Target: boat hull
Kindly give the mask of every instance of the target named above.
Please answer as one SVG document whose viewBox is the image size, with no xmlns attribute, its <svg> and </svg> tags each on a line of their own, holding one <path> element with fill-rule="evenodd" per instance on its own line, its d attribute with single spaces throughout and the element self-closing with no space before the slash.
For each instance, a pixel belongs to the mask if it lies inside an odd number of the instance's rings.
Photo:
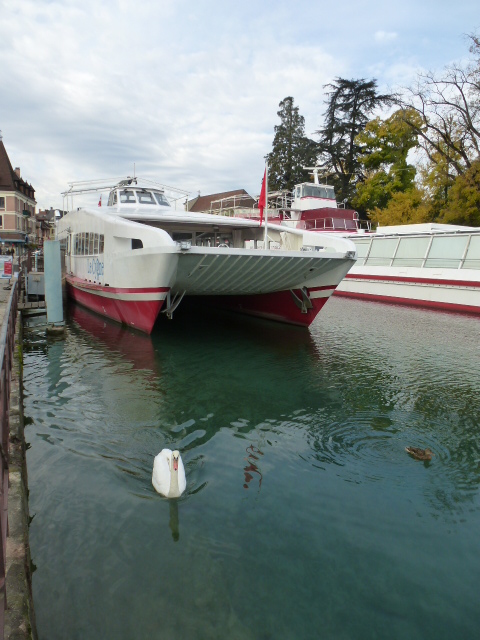
<svg viewBox="0 0 480 640">
<path fill-rule="evenodd" d="M 169 288 L 128 288 L 108 287 L 86 283 L 78 278 L 66 275 L 67 291 L 70 297 L 78 303 L 99 314 L 145 333 L 150 334 L 163 305 L 168 292 Z"/>
<path fill-rule="evenodd" d="M 443 310 L 480 315 L 480 273 L 472 274 L 472 279 L 454 279 L 445 275 L 435 277 L 427 275 L 424 269 L 423 278 L 418 275 L 407 276 L 384 273 L 380 274 L 368 273 L 358 273 L 355 268 L 346 277 L 336 290 L 336 295 L 367 300 Z"/>
<path fill-rule="evenodd" d="M 239 313 L 288 324 L 306 327 L 310 326 L 335 289 L 335 285 L 302 290 L 300 289 L 275 292 L 258 295 L 228 296 L 209 296 L 202 298 L 209 305 L 227 309 Z"/>
</svg>

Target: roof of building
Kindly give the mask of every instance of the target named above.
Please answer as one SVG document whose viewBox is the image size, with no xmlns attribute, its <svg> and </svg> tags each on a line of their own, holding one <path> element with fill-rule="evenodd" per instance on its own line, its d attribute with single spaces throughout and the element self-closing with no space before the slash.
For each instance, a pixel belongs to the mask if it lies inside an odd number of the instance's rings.
<svg viewBox="0 0 480 640">
<path fill-rule="evenodd" d="M 0 190 L 5 191 L 19 192 L 34 200 L 35 196 L 35 191 L 30 183 L 29 184 L 20 177 L 17 174 L 13 169 L 1 138 L 0 139 Z"/>
<path fill-rule="evenodd" d="M 203 196 L 199 196 L 187 202 L 187 210 L 195 212 L 207 211 L 210 210 L 212 202 L 228 198 L 233 198 L 233 196 L 245 196 L 241 201 L 241 206 L 246 207 L 253 207 L 256 201 L 247 193 L 245 189 L 238 189 L 235 190 L 224 192 Z M 216 209 L 219 209 L 217 205 Z"/>
</svg>

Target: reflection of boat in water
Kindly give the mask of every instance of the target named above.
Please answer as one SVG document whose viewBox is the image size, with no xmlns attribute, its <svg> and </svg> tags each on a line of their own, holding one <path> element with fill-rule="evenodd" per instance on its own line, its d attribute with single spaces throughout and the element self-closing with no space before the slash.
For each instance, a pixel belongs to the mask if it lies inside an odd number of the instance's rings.
<svg viewBox="0 0 480 640">
<path fill-rule="evenodd" d="M 58 236 L 66 244 L 66 279 L 68 292 L 75 300 L 100 314 L 141 330 L 150 333 L 161 309 L 170 318 L 184 297 L 202 297 L 212 305 L 224 305 L 235 311 L 291 324 L 309 326 L 355 261 L 355 248 L 348 239 L 272 224 L 266 226 L 257 220 L 174 210 L 161 190 L 137 185 L 136 179 L 128 179 L 121 182 L 111 189 L 107 206 L 102 208 L 80 208 L 70 212 L 59 221 Z"/>
<path fill-rule="evenodd" d="M 68 306 L 69 316 L 78 327 L 87 332 L 111 351 L 117 352 L 134 365 L 135 369 L 155 372 L 157 366 L 155 360 L 155 353 L 151 338 L 141 333 L 133 332 L 127 328 L 102 317 L 73 302 Z"/>
</svg>

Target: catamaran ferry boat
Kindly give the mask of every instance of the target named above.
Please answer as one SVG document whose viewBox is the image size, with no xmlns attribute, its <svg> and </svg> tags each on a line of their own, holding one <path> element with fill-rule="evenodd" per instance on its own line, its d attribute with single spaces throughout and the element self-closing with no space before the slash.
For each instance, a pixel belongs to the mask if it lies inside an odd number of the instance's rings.
<svg viewBox="0 0 480 640">
<path fill-rule="evenodd" d="M 356 261 L 355 245 L 348 239 L 245 218 L 179 211 L 172 207 L 163 189 L 139 185 L 136 178 L 121 181 L 110 189 L 107 206 L 74 208 L 58 222 L 58 238 L 65 243 L 65 266 L 67 289 L 73 299 L 95 312 L 150 334 L 160 311 L 171 317 L 184 297 L 201 298 L 213 305 L 220 305 L 239 312 L 308 327 Z M 64 195 L 68 197 L 93 189 L 73 185 Z"/>
<path fill-rule="evenodd" d="M 311 168 L 314 182 L 298 184 L 292 192 L 270 193 L 270 219 L 278 224 L 307 231 L 337 234 L 350 239 L 357 247 L 357 261 L 336 288 L 335 295 L 339 295 L 369 300 L 469 313 L 480 314 L 480 228 L 466 227 L 433 223 L 382 227 L 372 232 L 368 222 L 360 220 L 357 212 L 337 205 L 333 186 L 319 183 L 319 168 Z M 212 202 L 212 209 L 220 212 L 229 210 L 229 199 Z M 248 210 L 237 207 L 238 215 L 259 218 L 259 209 Z"/>
</svg>

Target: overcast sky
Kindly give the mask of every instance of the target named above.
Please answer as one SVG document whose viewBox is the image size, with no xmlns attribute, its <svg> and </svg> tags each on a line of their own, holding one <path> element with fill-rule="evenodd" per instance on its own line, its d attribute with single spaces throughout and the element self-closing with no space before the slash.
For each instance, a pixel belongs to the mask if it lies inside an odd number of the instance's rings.
<svg viewBox="0 0 480 640">
<path fill-rule="evenodd" d="M 479 0 L 344 0 L 338 3 L 322 0 L 151 0 L 0 0 L 0 128 L 12 165 L 21 167 L 22 177 L 34 186 L 39 208 L 63 206 L 60 194 L 70 181 L 132 175 L 134 162 L 137 175 L 203 195 L 240 188 L 259 195 L 265 155 L 271 150 L 279 102 L 291 94 L 306 121 L 306 134 L 315 138 L 314 132 L 322 125 L 325 91 L 323 86 L 337 77 L 377 79 L 381 92 L 409 84 L 419 69 L 440 70 L 447 64 L 465 58 L 469 52 L 465 36 L 480 27 Z"/>
</svg>

